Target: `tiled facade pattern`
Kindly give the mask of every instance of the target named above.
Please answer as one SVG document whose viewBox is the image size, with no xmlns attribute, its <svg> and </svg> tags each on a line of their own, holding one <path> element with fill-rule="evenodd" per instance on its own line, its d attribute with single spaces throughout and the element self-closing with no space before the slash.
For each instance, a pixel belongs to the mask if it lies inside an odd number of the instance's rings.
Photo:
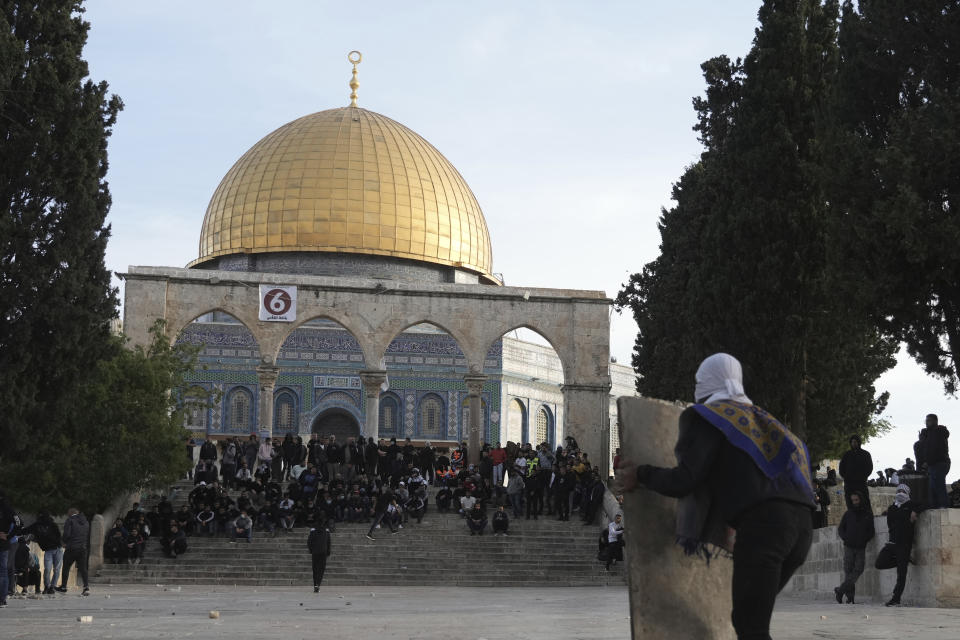
<svg viewBox="0 0 960 640">
<path fill-rule="evenodd" d="M 381 435 L 451 441 L 465 439 L 461 425 L 470 425 L 466 386 L 461 376 L 466 372 L 465 360 L 455 340 L 445 333 L 408 331 L 392 342 L 383 358 L 388 372 L 388 389 L 381 397 Z M 315 327 L 302 327 L 293 332 L 283 345 L 278 363 L 281 368 L 274 391 L 274 423 L 276 432 L 285 426 L 281 418 L 285 402 L 293 405 L 297 433 L 308 435 L 318 417 L 332 409 L 347 413 L 363 426 L 365 411 L 359 372 L 365 365 L 357 340 L 344 329 L 322 323 Z M 523 406 L 520 431 L 522 441 L 538 441 L 538 426 L 546 430 L 550 442 L 555 444 L 561 435 L 564 416 L 562 363 L 551 347 L 507 336 L 489 348 L 484 371 L 492 377 L 484 384 L 482 422 L 488 442 L 507 441 L 507 421 L 519 419 L 511 415 L 514 399 Z M 199 366 L 188 379 L 211 392 L 215 385 L 221 389 L 202 418 L 189 427 L 215 434 L 232 434 L 244 431 L 233 427 L 230 403 L 236 389 L 244 389 L 250 395 L 248 424 L 253 424 L 258 413 L 257 345 L 252 335 L 243 325 L 233 322 L 191 323 L 177 340 L 203 346 Z M 632 368 L 611 363 L 611 453 L 619 446 L 615 398 L 621 395 L 636 395 Z M 440 401 L 444 418 L 442 435 L 423 432 L 420 411 L 423 401 L 432 396 Z M 391 397 L 396 404 L 394 424 L 384 424 L 383 400 Z"/>
<path fill-rule="evenodd" d="M 388 373 L 388 389 L 381 398 L 394 398 L 403 409 L 402 420 L 380 432 L 387 437 L 426 437 L 441 441 L 463 439 L 459 426 L 469 422 L 457 420 L 461 409 L 466 409 L 467 389 L 462 377 L 466 370 L 465 358 L 455 340 L 445 333 L 421 332 L 403 333 L 390 344 L 384 357 Z M 348 414 L 362 426 L 366 415 L 359 373 L 365 366 L 359 343 L 343 328 L 322 324 L 318 327 L 302 327 L 294 331 L 282 346 L 278 363 L 281 369 L 274 388 L 274 431 L 282 426 L 281 416 L 291 405 L 296 414 L 294 431 L 304 435 L 311 432 L 318 417 L 332 410 Z M 256 341 L 246 327 L 221 316 L 217 321 L 194 322 L 184 329 L 177 341 L 202 346 L 198 367 L 187 377 L 192 386 L 211 392 L 216 384 L 220 389 L 202 415 L 190 416 L 188 426 L 192 429 L 218 435 L 249 432 L 259 411 Z M 485 361 L 486 373 L 496 376 L 484 385 L 482 396 L 485 407 L 493 407 L 495 411 L 485 410 L 484 430 L 492 438 L 499 432 L 498 417 L 502 347 L 498 341 L 489 350 Z M 419 411 L 424 399 L 436 398 L 439 408 L 439 431 L 425 432 Z M 230 408 L 245 406 L 250 414 L 245 420 L 237 420 Z M 236 394 L 243 394 L 247 401 L 245 405 L 236 404 Z"/>
</svg>

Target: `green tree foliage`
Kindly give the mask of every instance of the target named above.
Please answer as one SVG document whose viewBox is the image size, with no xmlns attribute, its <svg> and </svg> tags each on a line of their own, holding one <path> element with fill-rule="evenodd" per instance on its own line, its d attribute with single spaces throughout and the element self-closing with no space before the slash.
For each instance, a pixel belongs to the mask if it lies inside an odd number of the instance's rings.
<svg viewBox="0 0 960 640">
<path fill-rule="evenodd" d="M 106 183 L 107 141 L 122 105 L 119 98 L 109 95 L 106 83 L 89 81 L 87 65 L 81 57 L 88 31 L 79 1 L 51 0 L 40 3 L 0 0 L 0 214 L 0 416 L 0 484 L 18 507 L 27 511 L 46 508 L 59 513 L 74 505 L 89 513 L 102 510 L 118 495 L 145 485 L 172 480 L 184 470 L 182 417 L 169 393 L 192 365 L 190 348 L 172 348 L 159 327 L 149 348 L 125 349 L 120 338 L 110 335 L 110 322 L 117 314 L 117 297 L 103 259 L 110 228 L 104 223 L 111 201 Z"/>
<path fill-rule="evenodd" d="M 81 54 L 89 25 L 81 20 L 79 2 L 58 0 L 35 3 L 0 0 L 0 155 L 0 400 L 0 468 L 35 454 L 37 442 L 52 442 L 61 426 L 88 401 L 81 394 L 84 381 L 95 364 L 115 351 L 108 324 L 117 313 L 117 298 L 103 260 L 109 230 L 104 222 L 111 200 L 104 177 L 107 170 L 107 140 L 121 105 L 119 98 L 108 95 L 106 83 L 93 83 Z"/>
<path fill-rule="evenodd" d="M 122 494 L 154 486 L 165 486 L 183 475 L 188 466 L 183 447 L 187 432 L 184 428 L 184 405 L 171 390 L 183 388 L 186 375 L 194 369 L 198 347 L 181 344 L 172 347 L 159 321 L 152 329 L 152 341 L 148 347 L 126 348 L 119 337 L 111 337 L 112 355 L 91 366 L 80 382 L 80 393 L 84 400 L 48 439 L 31 443 L 29 456 L 5 461 L 0 471 L 0 485 L 14 488 L 18 506 L 26 510 L 43 508 L 62 513 L 71 505 L 87 513 L 101 512 Z"/>
<path fill-rule="evenodd" d="M 828 208 L 823 185 L 820 137 L 836 76 L 837 60 L 836 31 L 838 7 L 836 2 L 766 0 L 759 12 L 760 23 L 750 52 L 742 62 L 719 57 L 703 64 L 707 95 L 694 101 L 704 153 L 673 187 L 674 208 L 664 210 L 660 221 L 661 255 L 628 281 L 618 297 L 618 305 L 631 308 L 640 328 L 632 363 L 638 372 L 638 388 L 643 394 L 691 401 L 694 372 L 702 358 L 723 350 L 739 358 L 744 366 L 747 389 L 752 398 L 785 421 L 807 440 L 815 456 L 835 452 L 850 432 L 872 435 L 876 428 L 875 416 L 886 397 L 877 398 L 872 381 L 892 364 L 893 345 L 877 332 L 854 287 L 847 287 L 840 278 L 826 240 Z"/>
<path fill-rule="evenodd" d="M 829 175 L 834 179 L 829 190 L 841 223 L 833 237 L 842 245 L 851 273 L 874 297 L 878 325 L 906 344 L 909 352 L 929 373 L 941 379 L 948 394 L 958 391 L 960 356 L 960 148 L 960 3 L 956 0 L 861 0 L 856 7 L 849 1 L 844 4 L 840 39 L 841 75 L 836 104 L 836 133 Z"/>
</svg>

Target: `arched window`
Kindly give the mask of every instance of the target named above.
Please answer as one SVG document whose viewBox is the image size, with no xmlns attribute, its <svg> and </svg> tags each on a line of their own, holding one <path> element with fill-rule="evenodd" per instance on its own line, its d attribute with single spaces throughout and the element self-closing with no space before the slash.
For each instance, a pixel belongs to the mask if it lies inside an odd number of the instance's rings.
<svg viewBox="0 0 960 640">
<path fill-rule="evenodd" d="M 196 431 L 205 431 L 207 427 L 207 419 L 208 409 L 207 402 L 209 394 L 206 389 L 196 386 L 189 389 L 185 395 L 184 402 L 185 413 L 184 420 L 184 424 L 185 428 Z"/>
<path fill-rule="evenodd" d="M 230 429 L 237 432 L 245 432 L 250 430 L 253 424 L 251 412 L 252 406 L 252 399 L 249 390 L 241 387 L 237 387 L 231 391 L 228 400 L 229 420 L 228 424 Z"/>
<path fill-rule="evenodd" d="M 445 424 L 443 406 L 441 399 L 435 395 L 431 394 L 424 397 L 420 402 L 420 435 L 426 438 L 437 438 L 442 437 L 445 431 Z"/>
<path fill-rule="evenodd" d="M 549 442 L 550 428 L 550 419 L 546 408 L 541 406 L 538 410 L 536 416 L 536 421 L 535 425 L 536 431 L 535 444 L 539 445 L 544 442 Z"/>
<path fill-rule="evenodd" d="M 380 401 L 379 424 L 379 433 L 381 436 L 394 437 L 398 435 L 397 430 L 397 426 L 399 419 L 399 403 L 396 397 L 390 395 L 382 396 Z"/>
<path fill-rule="evenodd" d="M 274 403 L 274 429 L 279 432 L 293 432 L 297 431 L 296 401 L 294 395 L 288 391 L 282 391 L 276 397 Z"/>
</svg>

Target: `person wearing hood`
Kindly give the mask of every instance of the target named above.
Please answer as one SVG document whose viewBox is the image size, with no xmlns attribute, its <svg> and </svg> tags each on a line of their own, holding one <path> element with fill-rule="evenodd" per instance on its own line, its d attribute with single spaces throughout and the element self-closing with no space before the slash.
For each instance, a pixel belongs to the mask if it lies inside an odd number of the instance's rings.
<svg viewBox="0 0 960 640">
<path fill-rule="evenodd" d="M 712 556 L 719 548 L 733 553 L 732 623 L 739 639 L 767 639 L 776 596 L 805 560 L 811 545 L 814 492 L 809 455 L 805 444 L 774 417 L 756 405 L 744 392 L 741 364 L 729 354 L 717 353 L 705 359 L 696 372 L 695 403 L 681 414 L 675 454 L 679 465 L 671 469 L 625 462 L 616 474 L 619 485 L 626 492 L 641 486 L 667 496 L 678 498 L 676 539 L 688 554 Z M 735 542 L 731 542 L 730 529 L 736 532 Z"/>
<path fill-rule="evenodd" d="M 853 604 L 855 600 L 855 590 L 856 582 L 863 572 L 865 565 L 865 547 L 875 536 L 874 518 L 870 504 L 862 492 L 857 491 L 851 494 L 851 508 L 846 511 L 838 527 L 838 535 L 844 543 L 844 559 L 843 564 L 844 580 L 834 591 L 837 602 L 841 604 L 845 595 L 849 604 Z"/>
<path fill-rule="evenodd" d="M 61 576 L 61 584 L 56 590 L 62 593 L 67 592 L 67 585 L 71 568 L 76 562 L 78 573 L 83 585 L 82 595 L 89 596 L 88 565 L 88 544 L 90 529 L 89 524 L 84 515 L 75 508 L 70 508 L 63 529 L 62 541 L 65 548 L 63 570 Z"/>
<path fill-rule="evenodd" d="M 873 462 L 870 453 L 863 449 L 860 436 L 854 435 L 849 438 L 849 450 L 842 456 L 839 466 L 839 472 L 844 481 L 844 494 L 847 508 L 851 509 L 851 501 L 850 496 L 855 492 L 860 492 L 865 497 L 869 498 L 867 487 L 867 481 L 873 472 Z"/>
<path fill-rule="evenodd" d="M 44 560 L 43 579 L 45 595 L 53 595 L 62 569 L 63 553 L 60 529 L 47 511 L 41 511 L 36 521 L 24 530 L 26 534 L 31 534 L 44 553 Z"/>
<path fill-rule="evenodd" d="M 920 513 L 924 510 L 921 505 L 911 500 L 909 487 L 905 484 L 899 484 L 897 489 L 893 504 L 885 511 L 889 534 L 889 540 L 879 553 L 875 562 L 875 567 L 880 570 L 897 568 L 897 578 L 892 597 L 884 606 L 900 606 L 915 534 L 915 524 Z"/>
</svg>

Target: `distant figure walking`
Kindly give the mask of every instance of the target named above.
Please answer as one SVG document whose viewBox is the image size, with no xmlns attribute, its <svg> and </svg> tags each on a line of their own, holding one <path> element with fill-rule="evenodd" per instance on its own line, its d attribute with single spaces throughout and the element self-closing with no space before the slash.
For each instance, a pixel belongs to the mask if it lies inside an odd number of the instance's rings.
<svg viewBox="0 0 960 640">
<path fill-rule="evenodd" d="M 312 558 L 312 566 L 314 589 L 314 593 L 318 593 L 322 582 L 327 560 L 331 553 L 331 537 L 329 532 L 325 527 L 321 526 L 318 528 L 312 528 L 308 537 L 307 546 Z"/>
<path fill-rule="evenodd" d="M 851 495 L 852 507 L 844 514 L 838 527 L 838 535 L 844 543 L 844 580 L 842 584 L 834 589 L 837 602 L 841 604 L 845 595 L 849 604 L 853 604 L 855 600 L 855 591 L 856 581 L 864 571 L 865 563 L 865 547 L 875 536 L 874 518 L 870 504 L 860 492 L 856 492 Z"/>
<path fill-rule="evenodd" d="M 839 466 L 839 472 L 844 481 L 844 495 L 847 509 L 851 508 L 850 496 L 855 492 L 861 492 L 864 498 L 869 499 L 869 494 L 867 490 L 867 481 L 873 473 L 873 463 L 871 455 L 861 447 L 862 442 L 860 436 L 854 435 L 849 438 L 850 449 L 842 456 Z"/>
</svg>

